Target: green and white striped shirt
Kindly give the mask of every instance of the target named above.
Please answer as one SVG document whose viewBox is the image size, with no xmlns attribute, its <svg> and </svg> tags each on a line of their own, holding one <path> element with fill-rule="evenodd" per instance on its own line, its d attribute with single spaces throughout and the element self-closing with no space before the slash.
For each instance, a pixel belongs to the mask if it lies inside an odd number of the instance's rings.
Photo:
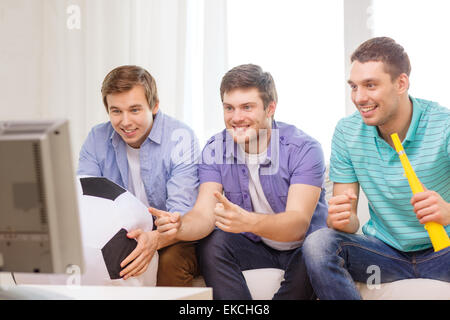
<svg viewBox="0 0 450 320">
<path fill-rule="evenodd" d="M 357 111 L 352 115 L 340 120 L 336 127 L 332 143 L 332 151 L 330 163 L 330 181 L 341 183 L 349 183 L 358 182 L 367 196 L 369 203 L 370 219 L 362 228 L 364 234 L 374 236 L 391 246 L 403 251 L 416 251 L 431 247 L 431 243 L 427 232 L 417 219 L 410 201 L 412 193 L 399 158 L 395 150 L 385 141 L 378 134 L 376 126 L 367 126 L 363 121 L 360 115 Z M 437 191 L 445 201 L 450 202 L 450 110 L 433 102 L 409 97 L 413 103 L 413 113 L 411 123 L 405 139 L 402 143 L 409 160 L 419 179 L 427 189 Z M 450 234 L 450 224 L 445 230 Z"/>
</svg>

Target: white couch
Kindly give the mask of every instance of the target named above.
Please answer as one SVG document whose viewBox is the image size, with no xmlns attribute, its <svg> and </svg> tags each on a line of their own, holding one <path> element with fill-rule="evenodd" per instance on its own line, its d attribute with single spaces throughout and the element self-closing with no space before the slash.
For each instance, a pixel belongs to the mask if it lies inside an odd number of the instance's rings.
<svg viewBox="0 0 450 320">
<path fill-rule="evenodd" d="M 406 280 L 401 280 L 390 283 L 379 284 L 379 287 L 375 286 L 368 286 L 362 283 L 356 283 L 357 286 L 364 300 L 450 300 L 450 283 L 435 280 L 425 279 L 408 279 Z M 260 269 L 248 270 L 243 272 L 253 299 L 258 300 L 268 300 L 272 298 L 274 294 L 279 288 L 284 275 L 284 271 L 279 269 L 268 268 L 266 269 Z"/>
</svg>

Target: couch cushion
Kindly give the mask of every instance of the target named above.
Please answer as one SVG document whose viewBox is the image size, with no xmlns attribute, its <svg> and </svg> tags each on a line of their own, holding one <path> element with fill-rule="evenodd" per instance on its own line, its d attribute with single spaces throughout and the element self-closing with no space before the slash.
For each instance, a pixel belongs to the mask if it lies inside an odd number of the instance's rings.
<svg viewBox="0 0 450 320">
<path fill-rule="evenodd" d="M 450 283 L 436 280 L 424 279 L 418 278 L 420 279 L 409 279 L 401 280 L 390 283 L 383 283 L 377 288 L 374 287 L 370 288 L 364 283 L 357 283 L 357 286 L 364 300 L 450 300 Z"/>
<path fill-rule="evenodd" d="M 245 278 L 250 292 L 254 300 L 270 300 L 280 287 L 281 282 L 284 280 L 284 270 L 273 268 L 262 268 L 260 269 L 255 269 L 243 271 L 243 274 Z"/>
</svg>

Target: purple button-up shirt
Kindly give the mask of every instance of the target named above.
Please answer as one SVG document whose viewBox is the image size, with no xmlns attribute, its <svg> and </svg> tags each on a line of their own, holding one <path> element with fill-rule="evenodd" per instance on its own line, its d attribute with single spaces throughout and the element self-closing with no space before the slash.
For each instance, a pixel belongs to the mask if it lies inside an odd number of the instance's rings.
<svg viewBox="0 0 450 320">
<path fill-rule="evenodd" d="M 260 168 L 260 182 L 266 198 L 272 209 L 276 213 L 284 212 L 286 208 L 288 190 L 291 184 L 306 184 L 322 188 L 321 194 L 310 224 L 307 235 L 320 228 L 326 227 L 327 207 L 325 196 L 324 180 L 325 176 L 325 166 L 323 153 L 320 143 L 294 126 L 280 122 L 273 121 L 270 143 L 267 152 L 267 161 Z M 237 151 L 237 146 L 227 131 L 223 131 L 210 138 L 202 152 L 201 162 L 199 166 L 199 175 L 200 183 L 211 182 L 220 183 L 223 187 L 225 195 L 230 201 L 248 211 L 254 211 L 249 191 L 249 174 L 247 166 Z M 251 240 L 260 241 L 260 237 L 253 234 L 245 233 Z"/>
</svg>

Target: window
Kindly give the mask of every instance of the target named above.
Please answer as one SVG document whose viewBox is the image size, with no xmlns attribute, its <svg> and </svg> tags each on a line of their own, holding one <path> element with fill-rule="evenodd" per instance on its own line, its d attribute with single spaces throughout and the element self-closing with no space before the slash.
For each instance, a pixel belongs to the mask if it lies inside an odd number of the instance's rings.
<svg viewBox="0 0 450 320">
<path fill-rule="evenodd" d="M 343 8 L 343 1 L 335 0 L 304 1 L 292 0 L 249 0 L 245 1 L 228 0 L 227 14 L 228 18 L 228 69 L 241 64 L 250 63 L 258 64 L 266 71 L 270 72 L 274 78 L 279 98 L 275 119 L 295 125 L 319 141 L 322 145 L 326 161 L 329 161 L 332 135 L 337 121 L 345 115 L 345 85 Z"/>
<path fill-rule="evenodd" d="M 450 21 L 448 17 L 450 10 L 450 2 L 446 0 L 431 0 L 427 1 L 415 0 L 399 0 L 393 1 L 373 0 L 371 11 L 372 16 L 369 20 L 375 36 L 389 36 L 404 47 L 410 58 L 412 69 L 410 79 L 410 94 L 415 97 L 439 102 L 443 106 L 450 107 L 450 96 L 448 76 L 450 72 L 450 61 L 449 57 L 450 45 L 448 38 L 448 32 L 450 28 Z"/>
</svg>

